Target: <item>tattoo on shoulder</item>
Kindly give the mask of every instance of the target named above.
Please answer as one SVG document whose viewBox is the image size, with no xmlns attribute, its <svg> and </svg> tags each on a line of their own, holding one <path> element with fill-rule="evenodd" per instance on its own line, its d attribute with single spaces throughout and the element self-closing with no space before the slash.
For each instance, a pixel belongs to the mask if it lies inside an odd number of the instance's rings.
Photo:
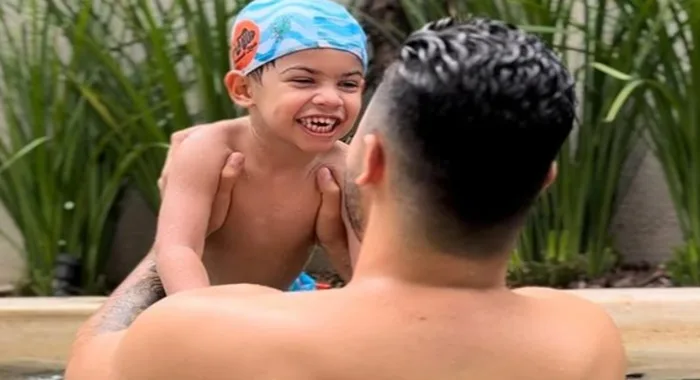
<svg viewBox="0 0 700 380">
<path fill-rule="evenodd" d="M 103 333 L 120 331 L 129 327 L 139 314 L 158 301 L 166 296 L 166 294 L 160 278 L 157 273 L 155 263 L 151 262 L 146 275 L 132 284 L 127 285 L 123 290 L 119 290 L 120 294 L 116 294 L 109 304 L 106 304 L 101 317 L 98 322 L 97 331 Z"/>
</svg>

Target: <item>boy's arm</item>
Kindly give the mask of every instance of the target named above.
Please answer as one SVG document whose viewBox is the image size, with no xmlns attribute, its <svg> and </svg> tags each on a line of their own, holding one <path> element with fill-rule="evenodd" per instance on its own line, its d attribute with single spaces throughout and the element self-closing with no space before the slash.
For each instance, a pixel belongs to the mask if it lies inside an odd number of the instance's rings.
<svg viewBox="0 0 700 380">
<path fill-rule="evenodd" d="M 205 130 L 190 136 L 182 142 L 176 154 L 172 156 L 170 164 L 170 176 L 167 190 L 164 194 L 158 218 L 155 246 L 156 260 L 159 274 L 168 295 L 184 290 L 208 286 L 209 282 L 206 270 L 201 260 L 212 205 L 219 183 L 219 175 L 225 160 L 229 158 L 231 166 L 240 170 L 243 162 L 243 154 L 231 154 L 231 150 L 222 143 L 223 139 L 217 134 Z"/>
</svg>

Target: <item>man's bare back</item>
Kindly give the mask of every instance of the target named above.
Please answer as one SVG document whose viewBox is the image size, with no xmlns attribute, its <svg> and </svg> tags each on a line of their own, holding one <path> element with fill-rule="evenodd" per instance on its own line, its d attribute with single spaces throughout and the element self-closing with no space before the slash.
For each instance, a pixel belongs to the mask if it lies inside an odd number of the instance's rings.
<svg viewBox="0 0 700 380">
<path fill-rule="evenodd" d="M 320 156 L 303 166 L 291 164 L 287 167 L 271 166 L 269 157 L 261 157 L 260 152 L 253 147 L 254 137 L 247 117 L 200 126 L 179 148 L 178 156 L 173 159 L 174 165 L 187 161 L 187 167 L 179 175 L 194 178 L 190 182 L 197 181 L 196 176 L 207 172 L 212 181 L 205 184 L 201 181 L 195 183 L 204 195 L 190 194 L 175 194 L 176 200 L 169 199 L 167 192 L 164 201 L 165 207 L 177 203 L 183 204 L 198 196 L 202 197 L 215 192 L 220 169 L 232 152 L 241 152 L 245 158 L 241 174 L 234 187 L 228 212 L 221 228 L 207 237 L 204 243 L 202 260 L 211 284 L 252 283 L 283 289 L 289 286 L 302 270 L 308 259 L 316 238 L 315 222 L 321 201 L 321 197 L 316 181 L 316 175 L 321 166 L 330 168 L 336 178 L 340 178 L 344 161 L 345 145 L 339 141 L 333 150 Z M 171 212 L 172 206 L 160 218 L 168 223 L 161 230 L 166 231 L 171 221 L 181 221 L 184 216 L 184 209 Z M 177 228 L 169 235 L 181 240 L 185 231 Z M 205 225 L 207 219 L 200 217 L 191 224 Z M 198 211 L 210 209 L 211 200 L 205 207 L 198 207 Z M 207 157 L 198 156 L 196 152 L 206 152 Z M 183 167 L 173 165 L 172 170 Z"/>
<path fill-rule="evenodd" d="M 304 380 L 335 378 L 353 380 L 474 379 L 563 380 L 615 380 L 624 378 L 625 368 L 619 335 L 610 319 L 602 309 L 586 301 L 562 292 L 536 288 L 482 292 L 471 290 L 429 288 L 373 279 L 355 282 L 342 289 L 307 293 L 283 293 L 256 286 L 240 285 L 201 289 L 167 299 L 146 312 L 132 327 L 132 339 L 164 339 L 159 334 L 198 348 L 196 365 L 178 366 L 176 373 L 163 368 L 156 378 L 216 380 L 230 378 Z M 172 345 L 156 355 L 174 361 L 187 360 L 195 353 L 186 347 Z M 125 352 L 122 360 L 131 362 L 145 353 Z M 139 347 L 134 340 L 129 346 Z"/>
</svg>

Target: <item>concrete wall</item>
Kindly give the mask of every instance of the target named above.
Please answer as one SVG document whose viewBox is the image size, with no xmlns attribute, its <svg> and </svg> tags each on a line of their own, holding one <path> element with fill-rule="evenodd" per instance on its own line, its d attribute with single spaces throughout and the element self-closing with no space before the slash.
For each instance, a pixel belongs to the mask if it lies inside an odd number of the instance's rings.
<svg viewBox="0 0 700 380">
<path fill-rule="evenodd" d="M 629 260 L 644 260 L 654 263 L 660 262 L 669 258 L 674 248 L 682 244 L 682 236 L 676 214 L 662 170 L 661 165 L 651 152 L 639 146 L 630 159 L 631 163 L 624 174 L 630 182 L 629 188 L 619 201 L 611 228 L 615 241 L 615 245 Z"/>
<path fill-rule="evenodd" d="M 656 262 L 666 259 L 674 246 L 680 244 L 681 238 L 674 212 L 659 163 L 647 150 L 640 146 L 632 156 L 624 177 L 632 182 L 629 190 L 620 200 L 618 212 L 615 216 L 612 228 L 616 238 L 615 243 L 628 260 L 645 260 Z M 130 192 L 125 199 L 125 212 L 118 228 L 112 259 L 109 264 L 111 269 L 110 277 L 114 280 L 121 278 L 146 253 L 152 241 L 156 217 L 147 208 L 143 200 L 134 192 Z M 0 237 L 0 285 L 17 280 L 21 274 L 22 264 L 20 253 Z M 19 242 L 20 237 L 9 218 L 0 205 L 0 229 Z M 4 134 L 3 118 L 0 113 L 0 135 Z M 314 261 L 315 266 L 322 266 L 324 261 Z"/>
<path fill-rule="evenodd" d="M 14 241 L 20 244 L 22 243 L 20 236 L 12 220 L 7 213 L 5 208 L 0 203 L 0 231 L 4 234 L 0 234 L 0 289 L 9 282 L 13 282 L 19 278 L 23 267 L 23 262 L 21 252 L 13 247 L 3 235 L 5 235 Z M 7 129 L 4 120 L 2 102 L 0 102 L 0 139 L 6 138 Z M 4 12 L 9 7 L 0 4 Z M 3 46 L 3 36 L 0 36 L 0 46 Z M 11 23 L 17 20 L 13 17 L 9 17 Z M 10 22 L 10 29 L 19 29 L 14 27 Z"/>
<path fill-rule="evenodd" d="M 0 236 L 0 287 L 7 284 L 18 280 L 23 268 L 23 262 L 21 254 L 22 253 L 17 250 L 4 238 Z M 0 229 L 10 237 L 20 242 L 21 242 L 19 234 L 12 221 L 8 216 L 4 207 L 0 206 Z"/>
</svg>

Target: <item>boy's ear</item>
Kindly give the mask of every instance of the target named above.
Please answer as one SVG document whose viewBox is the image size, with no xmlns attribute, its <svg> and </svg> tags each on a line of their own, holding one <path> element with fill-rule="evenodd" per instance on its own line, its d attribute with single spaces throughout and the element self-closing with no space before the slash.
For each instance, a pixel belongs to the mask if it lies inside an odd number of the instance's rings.
<svg viewBox="0 0 700 380">
<path fill-rule="evenodd" d="M 234 70 L 230 70 L 226 75 L 224 79 L 224 83 L 231 99 L 238 105 L 245 108 L 249 107 L 253 104 L 251 87 L 248 78 L 243 75 L 240 71 Z"/>
</svg>

